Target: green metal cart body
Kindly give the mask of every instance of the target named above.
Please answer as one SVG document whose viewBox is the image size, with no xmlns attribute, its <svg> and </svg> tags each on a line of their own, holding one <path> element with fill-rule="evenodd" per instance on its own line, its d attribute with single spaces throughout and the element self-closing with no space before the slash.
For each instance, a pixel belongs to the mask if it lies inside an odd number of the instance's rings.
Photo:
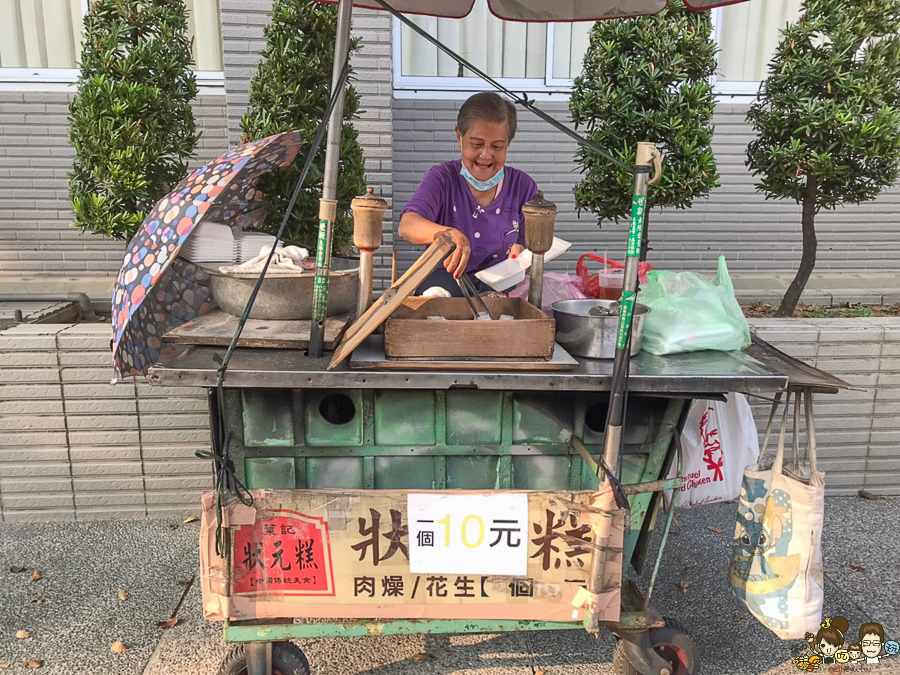
<svg viewBox="0 0 900 675">
<path fill-rule="evenodd" d="M 293 490 L 339 489 L 352 491 L 389 490 L 573 491 L 597 488 L 596 466 L 575 449 L 579 441 L 592 457 L 600 453 L 608 399 L 610 362 L 584 360 L 576 371 L 561 373 L 496 373 L 324 371 L 325 364 L 294 352 L 274 350 L 237 350 L 229 368 L 224 409 L 225 428 L 231 432 L 230 453 L 238 478 L 249 488 Z M 666 479 L 677 457 L 676 440 L 691 399 L 718 397 L 733 391 L 770 394 L 782 390 L 788 381 L 770 362 L 765 365 L 747 353 L 703 353 L 662 357 L 642 354 L 633 361 L 620 478 L 629 497 L 631 526 L 625 537 L 621 618 L 616 624 L 603 625 L 621 637 L 632 672 L 665 673 L 665 663 L 653 649 L 647 631 L 664 626 L 662 618 L 649 603 L 674 511 L 669 508 L 657 556 L 650 558 L 648 548 L 663 490 L 680 486 L 680 478 Z M 289 620 L 225 621 L 225 641 L 247 644 L 248 657 L 271 664 L 271 643 L 293 639 L 331 636 L 581 629 L 581 622 L 457 620 L 336 621 L 299 624 Z M 220 349 L 192 346 L 151 371 L 151 381 L 159 385 L 205 387 L 213 391 Z M 640 590 L 632 577 L 650 560 L 653 566 L 648 588 Z"/>
</svg>

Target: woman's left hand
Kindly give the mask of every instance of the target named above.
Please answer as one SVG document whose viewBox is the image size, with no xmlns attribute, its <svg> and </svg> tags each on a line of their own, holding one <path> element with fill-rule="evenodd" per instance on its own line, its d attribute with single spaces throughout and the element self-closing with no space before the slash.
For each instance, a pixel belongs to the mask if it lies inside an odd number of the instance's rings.
<svg viewBox="0 0 900 675">
<path fill-rule="evenodd" d="M 525 247 L 519 244 L 514 244 L 511 248 L 507 259 L 516 259 L 525 249 Z"/>
</svg>

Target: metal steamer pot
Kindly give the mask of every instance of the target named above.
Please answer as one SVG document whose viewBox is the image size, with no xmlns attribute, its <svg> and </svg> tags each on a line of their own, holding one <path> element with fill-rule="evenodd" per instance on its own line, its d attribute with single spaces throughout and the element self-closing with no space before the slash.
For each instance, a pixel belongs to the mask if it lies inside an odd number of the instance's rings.
<svg viewBox="0 0 900 675">
<path fill-rule="evenodd" d="M 251 310 L 250 318 L 265 320 L 299 320 L 311 318 L 315 274 L 313 270 L 300 273 L 276 274 L 268 273 Z M 353 311 L 356 306 L 359 281 L 359 260 L 352 258 L 333 257 L 329 284 L 326 316 L 334 316 Z M 213 298 L 222 310 L 233 316 L 241 316 L 259 276 L 255 273 L 235 274 L 222 274 L 215 270 L 208 269 Z"/>
<path fill-rule="evenodd" d="M 577 299 L 556 302 L 551 306 L 556 324 L 556 341 L 571 354 L 576 356 L 599 359 L 613 359 L 615 355 L 619 314 L 595 316 L 590 314 L 590 309 L 597 308 L 608 311 L 615 302 L 610 300 L 590 299 Z M 641 351 L 643 327 L 646 314 L 651 310 L 643 305 L 636 303 L 633 316 L 631 353 L 634 357 Z"/>
</svg>

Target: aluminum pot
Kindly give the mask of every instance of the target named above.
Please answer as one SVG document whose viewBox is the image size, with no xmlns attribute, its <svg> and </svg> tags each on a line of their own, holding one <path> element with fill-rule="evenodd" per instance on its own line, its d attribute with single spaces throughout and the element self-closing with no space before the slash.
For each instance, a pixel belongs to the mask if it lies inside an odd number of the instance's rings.
<svg viewBox="0 0 900 675">
<path fill-rule="evenodd" d="M 615 355 L 619 315 L 589 316 L 590 309 L 598 307 L 608 310 L 615 301 L 596 299 L 577 299 L 558 301 L 551 306 L 556 324 L 556 341 L 572 355 L 598 359 L 613 359 Z M 631 350 L 631 355 L 635 357 L 641 350 L 644 320 L 650 308 L 636 303 L 632 322 L 633 332 Z"/>
<path fill-rule="evenodd" d="M 251 310 L 250 318 L 266 320 L 299 320 L 312 318 L 312 305 L 315 271 L 292 274 L 267 274 Z M 329 283 L 328 300 L 326 313 L 330 317 L 355 310 L 358 290 L 359 264 L 357 259 L 333 257 Z M 211 279 L 211 290 L 213 298 L 222 310 L 234 316 L 242 315 L 259 275 L 254 273 L 234 274 L 222 274 L 216 270 L 208 269 Z"/>
</svg>

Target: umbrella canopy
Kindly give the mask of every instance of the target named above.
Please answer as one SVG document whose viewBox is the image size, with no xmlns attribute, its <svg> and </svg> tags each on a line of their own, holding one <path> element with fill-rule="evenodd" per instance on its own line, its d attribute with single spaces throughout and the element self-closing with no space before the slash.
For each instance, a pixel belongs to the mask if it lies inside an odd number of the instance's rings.
<svg viewBox="0 0 900 675">
<path fill-rule="evenodd" d="M 278 134 L 240 146 L 190 174 L 152 210 L 130 243 L 114 287 L 112 310 L 112 324 L 115 332 L 113 351 L 116 370 L 122 377 L 143 374 L 170 350 L 163 346 L 161 337 L 169 330 L 206 312 L 211 305 L 208 275 L 196 265 L 177 258 L 182 246 L 202 219 L 245 226 L 258 224 L 265 214 L 261 192 L 256 187 L 260 175 L 288 166 L 295 158 L 301 145 L 300 133 L 295 131 Z"/>
<path fill-rule="evenodd" d="M 669 0 L 552 0 L 488 0 L 490 11 L 499 18 L 514 21 L 549 22 L 583 21 L 633 17 L 658 13 L 667 6 Z M 450 18 L 462 18 L 468 15 L 474 6 L 474 0 L 388 0 L 389 4 L 400 13 L 436 16 Z M 704 10 L 746 0 L 685 0 L 685 4 L 692 10 Z M 384 9 L 374 0 L 354 0 L 353 6 L 377 9 Z M 336 0 L 319 0 L 327 3 Z"/>
</svg>

